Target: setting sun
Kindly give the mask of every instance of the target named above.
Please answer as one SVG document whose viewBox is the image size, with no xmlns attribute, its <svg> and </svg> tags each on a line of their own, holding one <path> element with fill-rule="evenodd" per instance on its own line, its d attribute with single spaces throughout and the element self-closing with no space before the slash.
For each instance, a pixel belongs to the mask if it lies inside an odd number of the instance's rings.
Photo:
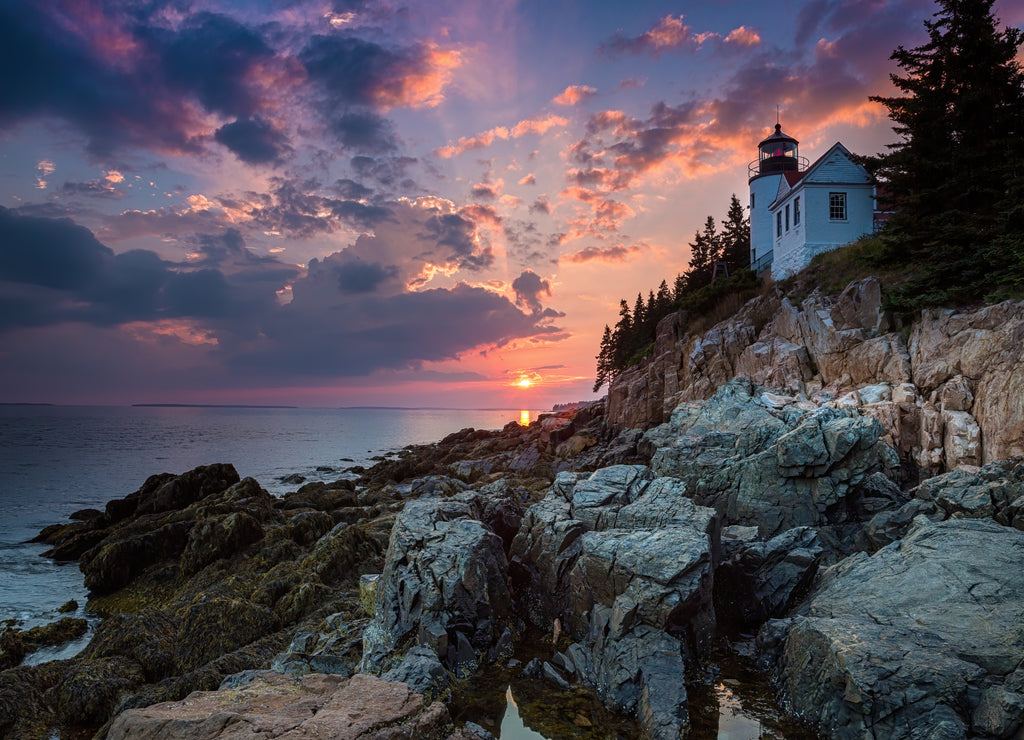
<svg viewBox="0 0 1024 740">
<path fill-rule="evenodd" d="M 514 385 L 516 385 L 522 388 L 528 388 L 532 386 L 533 382 L 528 378 L 522 378 Z"/>
</svg>

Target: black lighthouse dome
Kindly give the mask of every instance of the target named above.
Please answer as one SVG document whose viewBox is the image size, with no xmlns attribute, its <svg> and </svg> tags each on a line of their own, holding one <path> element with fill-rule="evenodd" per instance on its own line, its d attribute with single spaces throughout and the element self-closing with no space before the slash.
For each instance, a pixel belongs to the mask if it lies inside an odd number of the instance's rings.
<svg viewBox="0 0 1024 740">
<path fill-rule="evenodd" d="M 798 152 L 798 141 L 782 131 L 781 124 L 777 123 L 773 134 L 766 138 L 758 144 L 759 154 L 757 174 L 768 174 L 800 170 L 800 160 Z"/>
</svg>

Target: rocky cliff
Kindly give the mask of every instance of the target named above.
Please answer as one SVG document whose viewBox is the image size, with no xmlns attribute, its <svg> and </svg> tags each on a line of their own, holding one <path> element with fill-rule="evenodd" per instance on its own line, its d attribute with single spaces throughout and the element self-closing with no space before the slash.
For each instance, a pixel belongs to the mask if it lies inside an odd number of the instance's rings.
<svg viewBox="0 0 1024 740">
<path fill-rule="evenodd" d="M 879 281 L 870 278 L 851 284 L 835 299 L 814 293 L 797 305 L 777 292 L 754 299 L 731 318 L 698 335 L 684 332 L 685 315 L 675 313 L 659 322 L 654 350 L 643 363 L 618 375 L 608 393 L 608 422 L 614 429 L 648 428 L 665 422 L 680 403 L 706 400 L 725 382 L 741 376 L 796 400 L 857 409 L 879 421 L 903 461 L 919 468 L 924 478 L 964 464 L 979 465 L 1024 453 L 1024 303 L 1011 301 L 974 310 L 925 310 L 912 325 L 896 332 L 882 308 Z"/>
<path fill-rule="evenodd" d="M 77 560 L 93 595 L 89 606 L 107 615 L 84 652 L 71 660 L 19 666 L 25 651 L 0 634 L 0 700 L 0 738 L 39 738 L 98 730 L 97 738 L 168 737 L 316 737 L 397 738 L 487 739 L 488 731 L 460 718 L 454 694 L 491 669 L 541 684 L 542 705 L 587 695 L 590 709 L 573 703 L 571 728 L 551 727 L 550 738 L 606 725 L 591 699 L 637 722 L 623 737 L 702 738 L 709 729 L 699 709 L 722 640 L 738 639 L 769 670 L 785 710 L 811 724 L 814 733 L 836 738 L 1010 738 L 1024 733 L 1024 576 L 1024 386 L 1024 304 L 1008 303 L 968 312 L 929 311 L 905 331 L 889 331 L 876 280 L 854 283 L 835 300 L 813 295 L 797 307 L 779 294 L 755 299 L 733 318 L 699 335 L 686 336 L 681 315 L 661 322 L 655 353 L 645 364 L 619 377 L 605 403 L 542 417 L 526 428 L 512 422 L 501 431 L 461 430 L 432 445 L 415 446 L 335 484 L 309 484 L 278 500 L 226 464 L 152 477 L 136 492 L 40 533 L 58 560 Z"/>
</svg>

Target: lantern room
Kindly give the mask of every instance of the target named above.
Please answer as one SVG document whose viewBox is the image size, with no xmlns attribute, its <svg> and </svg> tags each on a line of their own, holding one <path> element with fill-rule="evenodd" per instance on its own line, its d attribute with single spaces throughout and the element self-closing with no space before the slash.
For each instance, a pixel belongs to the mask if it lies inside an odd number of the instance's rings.
<svg viewBox="0 0 1024 740">
<path fill-rule="evenodd" d="M 759 158 L 756 169 L 751 167 L 750 177 L 755 177 L 759 175 L 780 173 L 790 171 L 797 171 L 800 167 L 800 160 L 798 152 L 798 141 L 782 132 L 781 125 L 777 123 L 773 134 L 759 143 Z"/>
</svg>

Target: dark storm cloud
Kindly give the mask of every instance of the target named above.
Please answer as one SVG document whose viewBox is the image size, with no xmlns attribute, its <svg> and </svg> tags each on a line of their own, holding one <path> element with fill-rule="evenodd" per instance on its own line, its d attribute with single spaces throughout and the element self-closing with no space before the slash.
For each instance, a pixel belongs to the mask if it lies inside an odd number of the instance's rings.
<svg viewBox="0 0 1024 740">
<path fill-rule="evenodd" d="M 498 293 L 465 284 L 410 292 L 404 282 L 426 264 L 450 265 L 430 260 L 409 266 L 409 254 L 432 253 L 469 267 L 491 255 L 469 238 L 476 223 L 460 215 L 439 213 L 437 207 L 395 203 L 396 218 L 382 225 L 383 236 L 362 235 L 351 248 L 310 263 L 306 274 L 273 258 L 251 254 L 238 231 L 197 235 L 190 241 L 195 253 L 184 263 L 167 262 L 145 249 L 115 254 L 87 230 L 66 219 L 44 219 L 0 209 L 0 330 L 10 337 L 27 327 L 65 337 L 69 323 L 99 339 L 112 337 L 98 331 L 127 324 L 131 330 L 122 337 L 157 338 L 163 362 L 180 365 L 187 356 L 199 365 L 194 370 L 211 383 L 255 380 L 288 383 L 308 377 L 349 377 L 379 371 L 416 369 L 425 362 L 449 359 L 474 349 L 503 345 L 515 339 L 556 341 L 564 334 L 550 323 L 561 315 L 538 304 L 545 287 L 524 274 L 517 287 L 532 311 L 526 312 Z M 118 341 L 118 352 L 102 358 L 114 378 L 126 367 L 137 367 L 152 345 Z M 292 287 L 292 301 L 282 305 L 275 294 L 287 285 Z M 369 260 L 363 255 L 388 255 Z"/>
<path fill-rule="evenodd" d="M 331 189 L 343 199 L 358 201 L 369 198 L 375 193 L 372 189 L 351 179 L 346 178 L 337 180 Z"/>
<path fill-rule="evenodd" d="M 383 266 L 378 263 L 349 262 L 340 266 L 337 271 L 339 289 L 344 293 L 366 293 L 373 292 L 380 283 L 397 275 L 397 268 L 393 266 Z"/>
<path fill-rule="evenodd" d="M 22 216 L 0 206 L 0 279 L 14 283 L 22 283 L 64 290 L 79 290 L 95 281 L 100 273 L 113 257 L 113 252 L 98 241 L 88 229 L 77 225 L 68 219 L 57 220 Z"/>
<path fill-rule="evenodd" d="M 253 118 L 239 119 L 232 123 L 226 124 L 215 131 L 214 136 L 215 140 L 229 149 L 241 160 L 250 164 L 264 164 L 280 160 L 290 149 L 287 137 L 264 119 L 258 116 Z"/>
<path fill-rule="evenodd" d="M 97 240 L 90 231 L 66 219 L 57 220 L 22 215 L 0 207 L 0 279 L 7 304 L 0 324 L 5 330 L 20 326 L 80 322 L 102 326 L 179 317 L 210 318 L 247 315 L 261 306 L 264 311 L 275 303 L 275 290 L 299 271 L 272 258 L 260 258 L 248 252 L 237 232 L 197 237 L 200 259 L 193 264 L 170 263 L 143 249 L 116 254 Z"/>
<path fill-rule="evenodd" d="M 427 236 L 438 245 L 450 249 L 448 259 L 463 268 L 475 270 L 490 266 L 494 260 L 493 252 L 488 248 L 482 251 L 478 249 L 476 224 L 472 219 L 454 213 L 433 216 L 426 222 Z"/>
<path fill-rule="evenodd" d="M 56 117 L 72 123 L 87 136 L 91 153 L 104 155 L 125 144 L 150 144 L 179 150 L 198 151 L 181 113 L 164 99 L 159 70 L 125 69 L 104 60 L 85 37 L 61 32 L 62 26 L 46 15 L 48 4 L 5 2 L 0 5 L 0 98 L 5 102 L 0 108 L 0 126 L 8 128 L 31 118 Z"/>
<path fill-rule="evenodd" d="M 505 297 L 481 288 L 460 284 L 450 289 L 437 289 L 386 296 L 371 295 L 359 296 L 357 302 L 338 304 L 331 314 L 342 319 L 324 320 L 325 307 L 314 300 L 308 300 L 303 289 L 305 280 L 296 284 L 295 300 L 279 314 L 281 321 L 267 328 L 268 346 L 264 349 L 240 352 L 230 362 L 238 371 L 279 376 L 348 377 L 368 374 L 376 370 L 418 368 L 422 363 L 453 359 L 463 353 L 482 346 L 501 346 L 515 339 L 530 337 L 556 338 L 561 330 L 547 324 L 558 314 L 536 316 L 522 312 Z M 316 271 L 311 269 L 310 281 L 317 281 Z"/>
<path fill-rule="evenodd" d="M 361 228 L 371 228 L 393 216 L 388 206 L 330 197 L 321 194 L 320 184 L 314 180 L 291 180 L 276 178 L 269 194 L 252 194 L 254 205 L 248 210 L 254 221 L 265 228 L 299 237 L 307 237 L 336 230 L 340 221 Z"/>
<path fill-rule="evenodd" d="M 266 93 L 253 78 L 255 69 L 274 60 L 274 52 L 259 33 L 222 14 L 202 13 L 186 18 L 177 30 L 156 27 L 128 14 L 134 10 L 110 5 L 85 12 L 73 5 L 62 9 L 61 15 L 48 3 L 3 3 L 0 7 L 0 99 L 5 100 L 0 115 L 0 126 L 9 127 L 33 117 L 55 117 L 71 123 L 86 135 L 90 152 L 103 158 L 128 145 L 184 152 L 199 152 L 203 147 L 204 125 L 196 114 L 200 110 L 247 120 L 262 107 Z M 249 131 L 222 130 L 240 154 L 259 157 L 252 123 Z M 270 142 L 264 133 L 263 146 L 272 143 L 278 154 L 285 150 L 281 142 Z"/>
<path fill-rule="evenodd" d="M 358 151 L 379 154 L 394 150 L 398 144 L 391 121 L 371 111 L 356 111 L 340 114 L 329 123 L 329 129 L 344 147 Z"/>
<path fill-rule="evenodd" d="M 531 270 L 525 270 L 512 282 L 512 287 L 516 295 L 517 304 L 528 307 L 533 313 L 539 313 L 542 309 L 540 295 L 551 296 L 550 283 L 544 280 Z"/>
<path fill-rule="evenodd" d="M 159 56 L 168 86 L 186 95 L 194 95 L 206 110 L 230 116 L 250 116 L 259 109 L 260 94 L 249 85 L 248 76 L 256 64 L 271 59 L 275 54 L 259 34 L 226 16 L 207 12 L 202 12 L 191 17 L 175 32 L 165 32 L 159 29 L 139 29 L 139 36 L 149 39 L 151 47 Z"/>
<path fill-rule="evenodd" d="M 399 186 L 404 187 L 414 187 L 415 185 L 408 177 L 408 170 L 418 162 L 416 158 L 401 156 L 376 158 L 363 155 L 358 155 L 350 159 L 350 164 L 355 172 L 362 178 L 373 180 L 385 187 Z"/>
</svg>

